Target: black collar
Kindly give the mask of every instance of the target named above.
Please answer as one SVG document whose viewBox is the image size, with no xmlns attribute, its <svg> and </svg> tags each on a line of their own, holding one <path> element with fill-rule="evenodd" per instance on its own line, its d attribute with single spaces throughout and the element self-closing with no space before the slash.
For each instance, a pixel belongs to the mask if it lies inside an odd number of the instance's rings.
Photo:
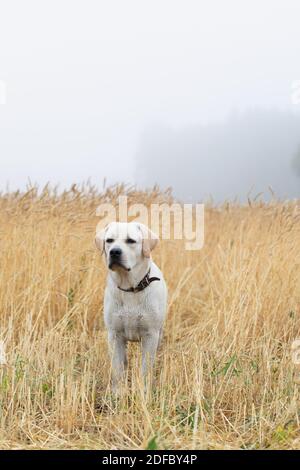
<svg viewBox="0 0 300 470">
<path fill-rule="evenodd" d="M 119 289 L 125 292 L 130 292 L 135 293 L 139 292 L 143 290 L 150 285 L 151 282 L 156 281 L 160 281 L 160 278 L 156 277 L 151 277 L 150 279 L 150 268 L 149 270 L 142 280 L 139 283 L 136 287 L 131 287 L 127 289 L 124 289 L 118 286 Z"/>
</svg>

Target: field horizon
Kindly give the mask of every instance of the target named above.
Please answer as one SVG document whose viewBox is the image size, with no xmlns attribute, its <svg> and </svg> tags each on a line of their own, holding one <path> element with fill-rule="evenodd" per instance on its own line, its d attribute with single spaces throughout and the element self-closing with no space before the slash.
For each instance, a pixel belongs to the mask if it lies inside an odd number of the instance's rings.
<svg viewBox="0 0 300 470">
<path fill-rule="evenodd" d="M 209 201 L 205 207 L 205 244 L 200 251 L 186 251 L 182 240 L 162 240 L 153 253 L 154 260 L 163 271 L 169 290 L 168 311 L 163 342 L 155 365 L 153 389 L 145 395 L 138 370 L 140 357 L 138 344 L 129 345 L 129 374 L 118 398 L 110 392 L 110 363 L 103 319 L 103 297 L 106 275 L 105 265 L 94 245 L 94 236 L 97 223 L 96 209 L 103 201 L 117 205 L 118 196 L 125 194 L 131 203 L 153 204 L 174 201 L 171 190 L 162 191 L 156 187 L 143 191 L 121 184 L 98 190 L 91 185 L 73 186 L 70 190 L 60 191 L 46 187 L 0 194 L 0 305 L 1 319 L 0 340 L 4 342 L 7 364 L 0 366 L 0 449 L 300 449 L 300 367 L 292 361 L 292 345 L 300 336 L 300 200 L 282 201 L 274 199 L 267 204 L 256 198 L 243 205 L 228 202 L 215 206 Z"/>
</svg>

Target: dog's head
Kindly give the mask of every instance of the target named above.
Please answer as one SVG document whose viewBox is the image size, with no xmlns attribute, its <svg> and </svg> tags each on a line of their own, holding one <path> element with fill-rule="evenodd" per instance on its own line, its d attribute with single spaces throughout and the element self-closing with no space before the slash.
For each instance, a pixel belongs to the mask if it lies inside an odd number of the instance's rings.
<svg viewBox="0 0 300 470">
<path fill-rule="evenodd" d="M 116 222 L 112 222 L 103 229 L 96 232 L 95 243 L 100 252 L 105 254 L 106 262 L 110 270 L 115 270 L 122 269 L 126 271 L 130 271 L 136 266 L 145 258 L 150 258 L 150 254 L 158 242 L 158 237 L 147 227 L 143 224 L 136 222 L 126 223 Z"/>
</svg>

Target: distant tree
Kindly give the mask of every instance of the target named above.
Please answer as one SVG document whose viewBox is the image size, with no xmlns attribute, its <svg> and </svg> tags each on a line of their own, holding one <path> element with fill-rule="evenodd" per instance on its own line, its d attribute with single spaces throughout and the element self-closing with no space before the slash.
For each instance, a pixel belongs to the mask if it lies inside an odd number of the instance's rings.
<svg viewBox="0 0 300 470">
<path fill-rule="evenodd" d="M 299 145 L 298 149 L 293 158 L 292 163 L 293 170 L 294 170 L 298 177 L 300 177 L 300 147 Z"/>
</svg>

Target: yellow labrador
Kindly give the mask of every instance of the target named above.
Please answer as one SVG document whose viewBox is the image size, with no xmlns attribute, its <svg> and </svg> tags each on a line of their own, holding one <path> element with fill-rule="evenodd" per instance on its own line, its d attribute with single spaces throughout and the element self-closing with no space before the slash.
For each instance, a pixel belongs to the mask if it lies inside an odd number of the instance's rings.
<svg viewBox="0 0 300 470">
<path fill-rule="evenodd" d="M 142 371 L 144 375 L 148 372 L 148 365 L 153 366 L 157 349 L 160 341 L 167 308 L 167 288 L 162 273 L 151 258 L 151 253 L 158 241 L 157 236 L 144 225 L 137 222 L 125 223 L 113 222 L 104 229 L 96 232 L 95 242 L 100 252 L 104 253 L 108 271 L 107 283 L 104 300 L 104 319 L 108 334 L 108 340 L 112 357 L 113 387 L 115 389 L 127 365 L 126 346 L 128 341 L 140 341 L 142 349 Z"/>
</svg>

